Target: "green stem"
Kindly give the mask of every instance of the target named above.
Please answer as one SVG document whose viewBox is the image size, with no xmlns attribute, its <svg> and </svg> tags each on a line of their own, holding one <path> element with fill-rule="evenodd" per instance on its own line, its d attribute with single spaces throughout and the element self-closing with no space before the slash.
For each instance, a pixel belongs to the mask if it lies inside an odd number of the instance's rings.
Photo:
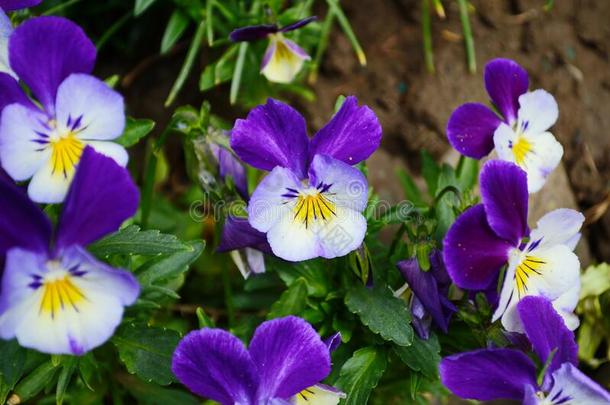
<svg viewBox="0 0 610 405">
<path fill-rule="evenodd" d="M 236 103 L 240 85 L 241 83 L 241 79 L 245 63 L 245 59 L 249 43 L 244 42 L 239 45 L 238 56 L 236 62 L 230 89 L 230 104 L 232 105 Z"/>
<path fill-rule="evenodd" d="M 431 17 L 429 0 L 422 0 L 422 32 L 423 42 L 424 56 L 426 67 L 429 73 L 434 73 L 435 69 L 434 64 L 434 60 L 432 40 Z"/>
<path fill-rule="evenodd" d="M 229 329 L 232 328 L 235 323 L 235 311 L 232 292 L 231 280 L 229 272 L 229 267 L 226 262 L 223 262 L 222 267 L 222 275 L 224 288 L 225 302 L 227 313 Z"/>
<path fill-rule="evenodd" d="M 130 11 L 124 15 L 118 20 L 109 28 L 107 29 L 97 42 L 96 46 L 98 53 L 100 50 L 106 43 L 121 27 L 127 23 L 132 16 L 132 12 Z"/>
<path fill-rule="evenodd" d="M 202 20 L 199 24 L 194 37 L 191 43 L 184 63 L 180 71 L 164 104 L 166 108 L 173 103 L 176 97 L 183 86 L 191 70 L 197 55 L 201 46 L 202 40 L 205 33 L 205 20 Z"/>
<path fill-rule="evenodd" d="M 472 31 L 469 19 L 468 10 L 468 0 L 458 0 L 458 4 L 459 8 L 460 16 L 464 38 L 466 54 L 467 58 L 468 68 L 471 73 L 476 73 L 476 62 L 474 42 Z"/>
<path fill-rule="evenodd" d="M 157 168 L 158 158 L 169 135 L 173 130 L 176 122 L 176 118 L 173 118 L 157 140 L 158 141 L 149 143 L 148 154 L 147 154 L 144 184 L 142 188 L 141 209 L 141 225 L 143 229 L 147 228 L 150 215 Z"/>
<path fill-rule="evenodd" d="M 321 61 L 324 54 L 328 45 L 331 29 L 336 16 L 335 11 L 331 8 L 329 10 L 322 26 L 321 32 L 320 39 L 316 52 L 309 77 L 309 83 L 315 83 L 317 79 L 317 76 Z"/>
<path fill-rule="evenodd" d="M 82 0 L 69 0 L 50 9 L 41 14 L 44 16 L 51 15 L 52 15 L 77 3 L 81 1 Z"/>
<path fill-rule="evenodd" d="M 367 63 L 365 54 L 355 34 L 352 29 L 348 19 L 339 4 L 339 0 L 326 0 L 329 7 L 335 14 L 341 27 L 345 33 L 349 40 L 356 54 L 360 64 L 365 67 Z"/>
</svg>

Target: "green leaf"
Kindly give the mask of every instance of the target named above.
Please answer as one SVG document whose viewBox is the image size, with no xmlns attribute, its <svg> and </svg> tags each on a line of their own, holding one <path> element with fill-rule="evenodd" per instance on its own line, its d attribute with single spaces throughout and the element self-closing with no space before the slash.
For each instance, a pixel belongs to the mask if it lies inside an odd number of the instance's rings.
<svg viewBox="0 0 610 405">
<path fill-rule="evenodd" d="M 175 277 L 188 270 L 188 268 L 200 255 L 203 251 L 205 245 L 204 241 L 193 241 L 187 243 L 188 250 L 182 251 L 163 257 L 150 260 L 137 270 L 137 276 L 142 286 L 151 285 L 158 281 L 169 279 Z"/>
<path fill-rule="evenodd" d="M 12 340 L 8 341 L 0 340 L 0 378 L 6 386 L 7 384 L 8 390 L 12 390 L 23 374 L 26 360 L 26 350 L 19 345 L 16 340 Z M 0 401 L 0 403 L 4 403 L 4 401 Z"/>
<path fill-rule="evenodd" d="M 138 404 L 151 405 L 198 405 L 202 403 L 194 396 L 182 390 L 168 388 L 164 388 L 154 384 L 149 384 L 129 375 L 127 378 L 121 378 L 119 383 L 123 384 L 130 394 L 136 398 Z"/>
<path fill-rule="evenodd" d="M 204 92 L 218 85 L 229 81 L 232 77 L 235 66 L 232 59 L 236 54 L 238 50 L 238 45 L 233 45 L 224 53 L 222 57 L 217 60 L 217 61 L 206 66 L 201 75 L 199 85 L 200 91 Z"/>
<path fill-rule="evenodd" d="M 123 229 L 104 238 L 90 246 L 89 249 L 92 253 L 99 257 L 118 254 L 134 254 L 148 256 L 152 256 L 160 254 L 171 254 L 183 251 L 191 250 L 191 246 L 179 240 L 176 236 L 169 234 L 163 234 L 156 230 L 150 230 L 142 231 L 138 225 L 131 225 Z"/>
<path fill-rule="evenodd" d="M 164 54 L 168 52 L 182 36 L 188 26 L 190 20 L 189 20 L 188 16 L 178 9 L 176 9 L 172 14 L 169 20 L 162 38 L 161 45 L 161 53 Z"/>
<path fill-rule="evenodd" d="M 271 307 L 270 311 L 267 316 L 267 319 L 272 319 L 290 315 L 296 315 L 301 313 L 305 309 L 307 301 L 307 283 L 305 279 L 300 278 L 291 284 L 289 288 L 283 292 L 278 301 L 275 302 Z"/>
<path fill-rule="evenodd" d="M 56 390 L 56 404 L 60 405 L 63 403 L 66 391 L 79 362 L 78 357 L 70 356 L 64 356 L 62 359 L 62 369 L 59 375 Z"/>
<path fill-rule="evenodd" d="M 382 347 L 366 347 L 356 351 L 353 355 L 341 368 L 339 377 L 335 384 L 335 386 L 345 392 L 348 397 L 341 403 L 344 405 L 359 405 L 367 403 L 370 393 L 376 386 L 385 371 L 387 364 L 387 355 L 385 351 Z"/>
<path fill-rule="evenodd" d="M 24 378 L 20 382 L 15 389 L 15 393 L 24 403 L 38 394 L 50 383 L 51 383 L 56 374 L 59 369 L 59 364 L 56 364 L 52 361 L 47 361 L 39 366 Z"/>
<path fill-rule="evenodd" d="M 412 343 L 414 335 L 413 330 L 410 324 L 411 317 L 408 309 L 404 301 L 398 298 L 394 297 L 390 290 L 384 286 L 377 285 L 371 289 L 363 286 L 359 286 L 350 290 L 345 297 L 345 302 L 350 311 L 358 315 L 364 325 L 368 326 L 371 331 L 379 335 L 386 340 L 391 341 L 401 346 L 407 346 Z"/>
<path fill-rule="evenodd" d="M 215 324 L 214 320 L 209 317 L 205 312 L 203 308 L 199 307 L 196 311 L 197 319 L 198 317 L 199 328 L 214 328 Z"/>
<path fill-rule="evenodd" d="M 422 163 L 422 175 L 427 185 L 429 193 L 432 197 L 436 195 L 439 173 L 440 175 L 440 168 L 437 164 L 432 156 L 426 151 L 422 149 L 421 153 Z"/>
<path fill-rule="evenodd" d="M 415 183 L 412 177 L 406 170 L 400 169 L 398 172 L 398 177 L 401 185 L 402 185 L 406 199 L 410 201 L 415 205 L 420 206 L 425 205 L 422 194 L 418 187 Z"/>
<path fill-rule="evenodd" d="M 462 191 L 472 189 L 475 185 L 477 183 L 479 170 L 478 160 L 473 159 L 463 156 L 460 159 L 457 169 L 457 180 L 459 184 Z"/>
<path fill-rule="evenodd" d="M 135 119 L 128 116 L 124 132 L 115 142 L 127 148 L 132 146 L 138 143 L 141 139 L 147 135 L 154 129 L 155 123 L 154 121 L 146 119 Z"/>
<path fill-rule="evenodd" d="M 434 380 L 438 379 L 438 365 L 441 359 L 440 354 L 440 346 L 436 335 L 431 334 L 428 340 L 423 340 L 415 337 L 411 346 L 394 346 L 394 350 L 404 363 L 413 370 L 421 373 L 428 378 Z"/>
<path fill-rule="evenodd" d="M 137 0 L 135 1 L 134 12 L 135 16 L 139 16 L 140 15 L 150 7 L 156 0 Z"/>
<path fill-rule="evenodd" d="M 293 282 L 301 278 L 305 279 L 309 295 L 316 297 L 324 297 L 328 294 L 330 287 L 330 282 L 328 275 L 327 263 L 322 260 L 311 260 L 290 264 L 277 260 L 274 261 L 270 260 L 270 264 L 276 271 L 282 280 L 286 285 L 291 286 Z"/>
<path fill-rule="evenodd" d="M 180 340 L 180 335 L 176 331 L 137 324 L 129 324 L 121 327 L 112 339 L 112 341 L 118 350 L 120 359 L 126 366 L 129 373 L 138 375 L 142 380 L 162 385 L 168 385 L 176 380 L 171 371 L 171 361 L 173 353 Z"/>
</svg>

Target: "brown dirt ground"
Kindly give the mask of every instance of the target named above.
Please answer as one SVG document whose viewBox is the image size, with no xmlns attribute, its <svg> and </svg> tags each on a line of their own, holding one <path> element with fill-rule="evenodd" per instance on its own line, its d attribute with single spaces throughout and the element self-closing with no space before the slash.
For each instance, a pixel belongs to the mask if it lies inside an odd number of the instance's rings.
<svg viewBox="0 0 610 405">
<path fill-rule="evenodd" d="M 340 32 L 335 32 L 319 80 L 314 86 L 319 102 L 304 105 L 312 118 L 314 128 L 323 125 L 338 94 L 357 94 L 361 101 L 373 107 L 379 116 L 384 129 L 383 152 L 371 161 L 372 182 L 383 195 L 393 198 L 399 193 L 393 174 L 396 166 L 405 165 L 416 174 L 419 167 L 419 151 L 424 148 L 440 159 L 450 149 L 445 139 L 446 122 L 454 108 L 467 101 L 485 102 L 487 98 L 482 81 L 482 70 L 486 61 L 496 57 L 507 57 L 516 60 L 530 72 L 531 88 L 543 88 L 554 94 L 560 106 L 560 119 L 552 130 L 565 149 L 564 161 L 567 174 L 557 173 L 543 194 L 534 201 L 534 220 L 543 209 L 577 205 L 584 210 L 605 200 L 610 184 L 610 69 L 608 58 L 610 49 L 610 2 L 590 0 L 557 0 L 551 12 L 543 12 L 543 0 L 481 0 L 472 2 L 475 10 L 471 20 L 475 43 L 478 73 L 469 75 L 466 66 L 457 3 L 445 1 L 447 16 L 445 20 L 433 17 L 433 37 L 436 72 L 433 76 L 426 72 L 423 60 L 419 2 L 410 0 L 381 1 L 375 0 L 344 1 L 344 7 L 367 54 L 368 66 L 364 69 L 358 65 L 347 40 Z M 610 260 L 610 213 L 606 211 L 586 232 L 596 260 Z M 594 211 L 599 215 L 604 212 L 603 204 Z"/>
</svg>

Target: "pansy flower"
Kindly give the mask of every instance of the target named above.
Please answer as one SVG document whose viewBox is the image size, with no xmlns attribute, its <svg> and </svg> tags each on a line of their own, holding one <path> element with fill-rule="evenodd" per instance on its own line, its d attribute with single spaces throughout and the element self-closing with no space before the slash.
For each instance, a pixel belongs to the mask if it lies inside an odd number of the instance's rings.
<svg viewBox="0 0 610 405">
<path fill-rule="evenodd" d="M 280 83 L 290 83 L 301 70 L 305 61 L 311 59 L 309 55 L 300 47 L 294 42 L 284 37 L 284 33 L 298 29 L 308 24 L 316 19 L 316 17 L 311 17 L 301 20 L 282 28 L 274 24 L 266 25 L 259 25 L 243 27 L 235 30 L 230 34 L 230 39 L 235 42 L 247 41 L 248 42 L 268 38 L 269 44 L 264 54 L 261 66 L 261 73 L 270 81 Z"/>
<path fill-rule="evenodd" d="M 528 295 L 540 295 L 548 298 L 565 319 L 569 329 L 575 329 L 578 325 L 578 318 L 572 313 L 578 301 L 580 264 L 573 250 L 580 237 L 579 230 L 585 218 L 580 212 L 568 209 L 557 209 L 546 214 L 537 222 L 537 228 L 530 232 L 527 224 L 528 198 L 526 173 L 513 163 L 496 160 L 486 163 L 481 172 L 480 183 L 482 202 L 468 209 L 459 216 L 446 235 L 444 242 L 444 257 L 449 275 L 457 286 L 470 290 L 484 290 L 492 286 L 503 266 L 507 266 L 498 306 L 492 320 L 502 317 L 502 324 L 507 330 L 517 332 L 522 330 L 515 308 L 519 300 Z"/>
<path fill-rule="evenodd" d="M 538 191 L 544 184 L 548 176 L 558 165 L 563 154 L 563 149 L 561 145 L 548 130 L 558 119 L 558 106 L 552 95 L 541 89 L 528 92 L 529 80 L 527 72 L 514 61 L 506 59 L 496 59 L 489 62 L 485 68 L 484 78 L 487 91 L 499 115 L 491 109 L 481 103 L 466 103 L 455 110 L 448 121 L 447 130 L 448 139 L 452 146 L 465 156 L 477 159 L 481 159 L 495 149 L 500 159 L 515 163 L 527 173 L 528 187 L 530 193 Z"/>
<path fill-rule="evenodd" d="M 30 7 L 33 7 L 41 3 L 42 0 L 0 0 L 0 72 L 7 73 L 16 78 L 16 75 L 10 67 L 8 59 L 8 44 L 9 38 L 13 30 L 12 24 L 9 17 L 5 14 L 8 12 Z"/>
<path fill-rule="evenodd" d="M 31 180 L 28 187 L 28 194 L 33 201 L 44 203 L 57 203 L 63 201 L 85 146 L 89 145 L 97 151 L 112 158 L 121 166 L 125 166 L 128 159 L 127 151 L 115 142 L 108 142 L 122 135 L 125 124 L 125 118 L 123 98 L 104 83 L 91 75 L 96 56 L 95 46 L 78 26 L 66 19 L 57 17 L 39 17 L 28 20 L 15 29 L 9 40 L 9 56 L 10 66 L 21 80 L 30 88 L 40 107 L 27 97 L 14 78 L 4 73 L 0 74 L 0 108 L 3 108 L 0 123 L 0 162 L 5 171 L 16 181 Z"/>
<path fill-rule="evenodd" d="M 194 393 L 225 405 L 234 404 L 245 405 L 310 403 L 336 405 L 344 395 L 333 388 L 319 384 L 331 371 L 330 350 L 310 324 L 300 318 L 289 316 L 284 318 L 263 322 L 256 330 L 248 348 L 236 337 L 224 330 L 206 328 L 192 332 L 185 336 L 179 344 L 173 356 L 172 369 L 177 378 Z"/>
<path fill-rule="evenodd" d="M 19 345 L 47 353 L 80 355 L 102 344 L 109 339 L 121 321 L 125 306 L 133 304 L 139 294 L 139 285 L 134 276 L 126 271 L 112 268 L 96 259 L 85 250 L 85 246 L 118 229 L 122 222 L 134 214 L 138 205 L 138 192 L 127 171 L 108 158 L 87 147 L 84 151 L 57 225 L 54 231 L 48 218 L 12 181 L 0 180 L 0 260 L 5 262 L 0 293 L 0 337 L 4 339 L 17 338 Z"/>
<path fill-rule="evenodd" d="M 300 114 L 289 106 L 273 99 L 251 111 L 246 119 L 237 120 L 231 134 L 231 146 L 241 160 L 259 169 L 270 171 L 253 192 L 248 205 L 248 219 L 253 228 L 266 234 L 270 247 L 275 255 L 288 261 L 299 261 L 320 257 L 331 258 L 343 256 L 357 248 L 362 243 L 366 230 L 366 221 L 362 213 L 367 204 L 368 184 L 362 172 L 351 166 L 366 159 L 378 148 L 381 138 L 381 127 L 373 111 L 365 106 L 359 107 L 355 97 L 348 97 L 335 115 L 312 139 L 308 139 L 305 121 Z"/>
<path fill-rule="evenodd" d="M 500 399 L 522 400 L 524 405 L 601 405 L 610 403 L 610 394 L 595 382 L 578 370 L 577 346 L 573 334 L 566 326 L 549 301 L 541 297 L 526 297 L 518 305 L 518 311 L 523 323 L 526 334 L 541 364 L 547 365 L 540 385 L 537 379 L 536 367 L 533 361 L 521 351 L 510 349 L 486 349 L 463 353 L 444 358 L 440 364 L 441 382 L 455 394 L 463 398 L 484 401 Z"/>
<path fill-rule="evenodd" d="M 420 268 L 417 258 L 412 258 L 398 262 L 397 267 L 411 289 L 413 293 L 411 300 L 411 312 L 413 316 L 413 326 L 421 339 L 428 339 L 432 320 L 438 328 L 447 334 L 449 321 L 452 315 L 457 309 L 447 297 L 451 281 L 444 265 L 441 252 L 435 248 L 429 255 L 430 267 L 429 271 L 424 271 Z"/>
</svg>

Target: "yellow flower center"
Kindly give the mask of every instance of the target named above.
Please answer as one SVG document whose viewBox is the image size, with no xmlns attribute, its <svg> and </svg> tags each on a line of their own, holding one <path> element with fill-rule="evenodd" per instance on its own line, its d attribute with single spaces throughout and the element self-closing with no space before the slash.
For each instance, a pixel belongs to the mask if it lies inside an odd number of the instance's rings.
<svg viewBox="0 0 610 405">
<path fill-rule="evenodd" d="M 309 194 L 302 193 L 298 195 L 294 210 L 294 220 L 303 223 L 306 228 L 316 220 L 328 221 L 331 217 L 335 215 L 335 205 L 321 193 L 316 191 L 316 192 Z"/>
<path fill-rule="evenodd" d="M 526 255 L 523 261 L 517 266 L 515 274 L 515 278 L 516 286 L 518 291 L 519 297 L 526 295 L 528 289 L 527 286 L 527 281 L 533 274 L 541 275 L 541 269 L 546 263 L 546 262 L 536 257 Z"/>
<path fill-rule="evenodd" d="M 533 148 L 531 142 L 527 140 L 523 135 L 519 135 L 516 142 L 513 145 L 513 153 L 515 158 L 515 162 L 520 166 L 524 166 L 526 156 L 531 152 Z"/>
<path fill-rule="evenodd" d="M 78 312 L 78 305 L 86 299 L 84 295 L 78 287 L 72 282 L 69 274 L 66 274 L 62 277 L 49 279 L 44 281 L 42 285 L 43 291 L 39 314 L 54 317 L 60 310 L 73 309 Z"/>
<path fill-rule="evenodd" d="M 85 145 L 72 131 L 65 136 L 50 141 L 51 151 L 51 157 L 52 173 L 55 175 L 62 175 L 66 178 L 70 177 L 74 172 L 74 169 L 80 159 Z"/>
</svg>

